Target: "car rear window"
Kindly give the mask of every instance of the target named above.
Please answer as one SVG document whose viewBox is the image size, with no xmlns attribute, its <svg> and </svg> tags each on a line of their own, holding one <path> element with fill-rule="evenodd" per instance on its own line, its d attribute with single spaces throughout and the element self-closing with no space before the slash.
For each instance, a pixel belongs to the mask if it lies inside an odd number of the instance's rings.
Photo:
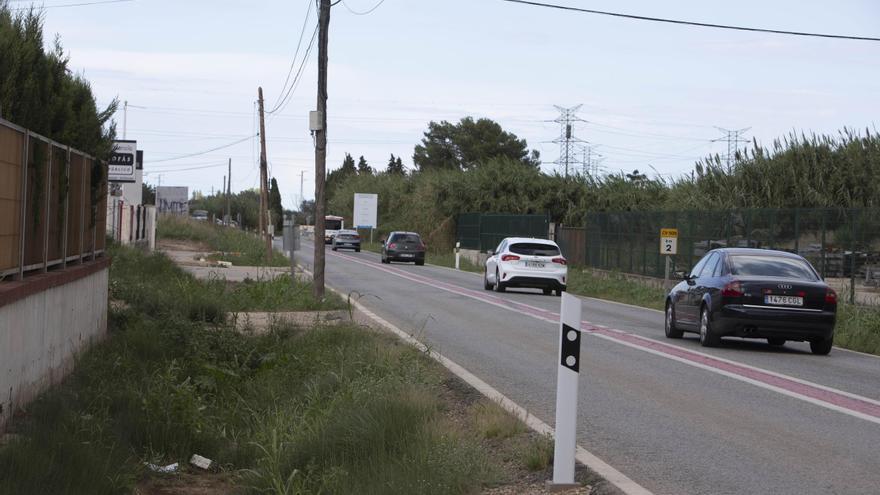
<svg viewBox="0 0 880 495">
<path fill-rule="evenodd" d="M 540 243 L 516 243 L 510 245 L 509 250 L 511 252 L 517 254 L 533 256 L 556 256 L 560 254 L 559 248 L 553 245 Z"/>
<path fill-rule="evenodd" d="M 738 255 L 730 257 L 731 275 L 763 277 L 786 278 L 814 281 L 818 280 L 816 274 L 805 261 L 797 259 L 772 256 L 746 255 Z"/>
<path fill-rule="evenodd" d="M 414 234 L 398 234 L 393 237 L 392 241 L 400 243 L 415 243 L 417 244 L 421 242 L 420 237 Z"/>
</svg>

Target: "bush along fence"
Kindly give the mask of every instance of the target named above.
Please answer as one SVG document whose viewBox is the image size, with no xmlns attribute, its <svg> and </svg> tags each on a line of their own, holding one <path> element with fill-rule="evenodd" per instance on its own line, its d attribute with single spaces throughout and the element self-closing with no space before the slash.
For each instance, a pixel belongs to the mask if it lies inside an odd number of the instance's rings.
<svg viewBox="0 0 880 495">
<path fill-rule="evenodd" d="M 0 279 L 7 277 L 23 278 L 26 272 L 39 270 L 45 272 L 51 267 L 93 259 L 104 254 L 107 211 L 106 165 L 89 155 L 0 119 Z"/>
<path fill-rule="evenodd" d="M 456 216 L 456 239 L 462 249 L 485 251 L 493 249 L 506 237 L 518 236 L 523 237 L 548 238 L 550 234 L 550 218 L 548 214 L 498 214 L 467 213 Z"/>
<path fill-rule="evenodd" d="M 849 288 L 849 299 L 854 302 L 857 288 L 870 289 L 880 286 L 880 209 L 860 209 L 825 208 L 821 209 L 751 209 L 712 211 L 617 212 L 589 213 L 584 228 L 559 228 L 556 236 L 564 255 L 572 262 L 594 268 L 655 277 L 663 277 L 665 260 L 660 253 L 660 230 L 664 228 L 678 228 L 678 254 L 672 258 L 675 269 L 688 271 L 709 250 L 724 247 L 744 247 L 773 249 L 797 253 L 809 260 L 825 279 L 845 279 Z"/>
</svg>

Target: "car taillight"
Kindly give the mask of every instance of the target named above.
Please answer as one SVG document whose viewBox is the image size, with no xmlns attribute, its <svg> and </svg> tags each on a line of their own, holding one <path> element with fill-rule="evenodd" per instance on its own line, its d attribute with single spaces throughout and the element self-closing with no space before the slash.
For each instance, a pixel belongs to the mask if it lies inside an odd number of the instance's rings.
<svg viewBox="0 0 880 495">
<path fill-rule="evenodd" d="M 503 261 L 513 261 L 520 260 L 519 256 L 508 254 L 506 254 L 501 257 L 502 262 Z"/>
<path fill-rule="evenodd" d="M 837 292 L 830 288 L 828 288 L 825 297 L 825 302 L 828 304 L 837 304 Z"/>
<path fill-rule="evenodd" d="M 390 249 L 395 249 L 397 248 L 397 244 L 396 243 L 392 243 L 388 245 L 389 250 Z"/>
<path fill-rule="evenodd" d="M 551 260 L 553 263 L 557 263 L 563 265 L 567 265 L 567 261 L 565 258 L 561 257 L 556 257 L 558 258 L 554 258 Z"/>
<path fill-rule="evenodd" d="M 742 284 L 738 281 L 732 281 L 724 286 L 721 292 L 722 297 L 743 297 Z"/>
</svg>

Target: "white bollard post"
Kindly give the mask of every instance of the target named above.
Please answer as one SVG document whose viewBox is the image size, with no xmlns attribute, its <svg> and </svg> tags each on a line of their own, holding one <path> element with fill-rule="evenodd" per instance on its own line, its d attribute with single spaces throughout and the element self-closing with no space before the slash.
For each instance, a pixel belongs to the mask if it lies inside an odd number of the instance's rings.
<svg viewBox="0 0 880 495">
<path fill-rule="evenodd" d="M 455 269 L 458 270 L 460 269 L 460 242 L 456 242 L 455 253 Z"/>
<path fill-rule="evenodd" d="M 567 293 L 562 293 L 560 320 L 560 338 L 558 366 L 553 479 L 551 488 L 560 490 L 579 486 L 574 482 L 575 465 L 577 414 L 581 334 L 580 326 L 582 310 L 580 299 Z"/>
</svg>

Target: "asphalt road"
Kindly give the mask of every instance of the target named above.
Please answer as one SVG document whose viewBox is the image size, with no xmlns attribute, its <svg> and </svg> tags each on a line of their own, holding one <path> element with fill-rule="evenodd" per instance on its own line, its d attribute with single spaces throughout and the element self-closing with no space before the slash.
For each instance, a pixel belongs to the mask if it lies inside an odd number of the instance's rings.
<svg viewBox="0 0 880 495">
<path fill-rule="evenodd" d="M 578 443 L 655 494 L 880 494 L 880 358 L 835 348 L 829 356 L 811 356 L 807 344 L 789 343 L 783 348 L 772 348 L 760 341 L 731 340 L 715 350 L 700 347 L 695 335 L 681 340 L 667 340 L 663 334 L 663 315 L 659 312 L 592 299 L 584 299 Z M 376 253 L 333 252 L 327 249 L 326 281 L 332 287 L 355 296 L 372 311 L 449 357 L 552 426 L 554 415 L 559 298 L 524 289 L 500 294 L 483 291 L 481 276 L 439 267 L 404 264 L 381 265 Z M 297 259 L 309 268 L 312 263 L 312 246 L 304 242 Z"/>
</svg>

